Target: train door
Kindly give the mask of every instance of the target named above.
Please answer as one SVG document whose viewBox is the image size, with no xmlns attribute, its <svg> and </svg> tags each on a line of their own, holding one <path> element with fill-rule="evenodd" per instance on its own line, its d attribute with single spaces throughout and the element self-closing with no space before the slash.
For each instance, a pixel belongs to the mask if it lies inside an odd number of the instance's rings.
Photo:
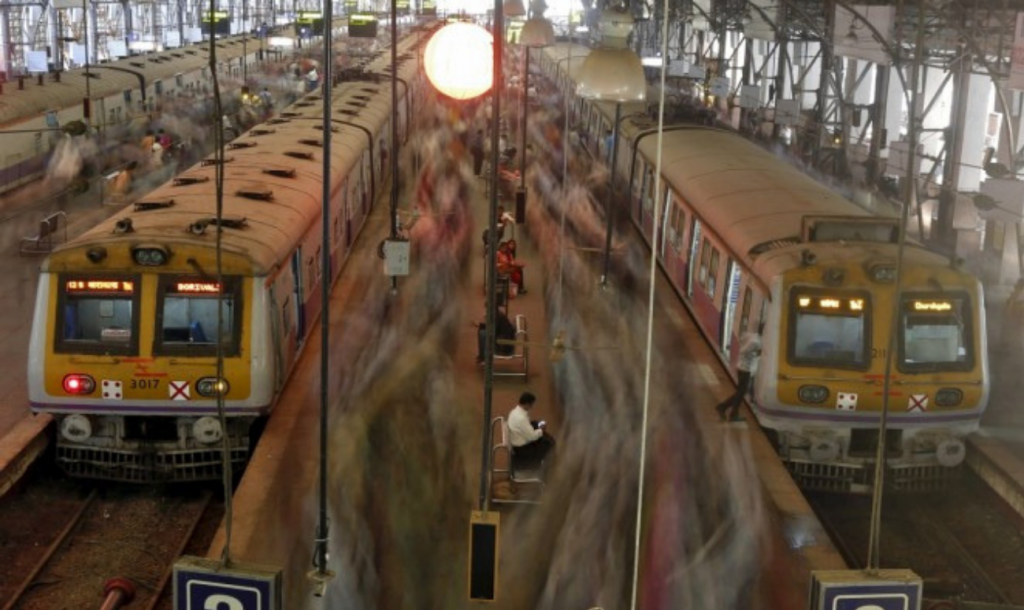
<svg viewBox="0 0 1024 610">
<path fill-rule="evenodd" d="M 293 276 L 294 294 L 292 299 L 295 309 L 294 311 L 296 323 L 296 334 L 299 346 L 303 343 L 306 333 L 305 309 L 303 305 L 304 301 L 303 295 L 304 289 L 304 283 L 302 280 L 302 248 L 298 247 L 293 255 L 291 268 Z"/>
<path fill-rule="evenodd" d="M 675 225 L 676 215 L 682 212 L 676 206 L 672 205 L 670 191 L 666 188 L 665 195 L 665 199 L 663 207 L 663 217 L 661 223 L 661 236 L 659 253 L 663 261 L 665 258 L 666 244 L 671 241 L 674 245 L 675 239 Z"/>
<path fill-rule="evenodd" d="M 701 239 L 701 224 L 695 215 L 693 221 L 693 228 L 691 232 L 691 239 L 687 264 L 688 266 L 686 292 L 689 297 L 693 297 L 694 274 L 697 268 L 696 259 Z"/>
<path fill-rule="evenodd" d="M 725 303 L 722 309 L 721 332 L 720 341 L 722 352 L 727 358 L 731 356 L 730 348 L 733 342 L 733 329 L 737 304 L 739 297 L 742 274 L 740 266 L 734 260 L 729 258 L 726 277 Z"/>
</svg>

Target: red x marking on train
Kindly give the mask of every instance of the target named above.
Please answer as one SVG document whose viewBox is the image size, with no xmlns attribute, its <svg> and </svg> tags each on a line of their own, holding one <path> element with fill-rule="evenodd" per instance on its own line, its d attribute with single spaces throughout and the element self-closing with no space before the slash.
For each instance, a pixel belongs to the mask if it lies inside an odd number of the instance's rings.
<svg viewBox="0 0 1024 610">
<path fill-rule="evenodd" d="M 916 411 L 923 412 L 927 411 L 928 405 L 928 394 L 911 394 L 909 398 L 908 407 L 908 412 Z"/>
<path fill-rule="evenodd" d="M 173 381 L 169 381 L 169 388 L 172 400 L 189 400 L 189 385 L 188 381 L 183 381 L 179 382 Z"/>
</svg>

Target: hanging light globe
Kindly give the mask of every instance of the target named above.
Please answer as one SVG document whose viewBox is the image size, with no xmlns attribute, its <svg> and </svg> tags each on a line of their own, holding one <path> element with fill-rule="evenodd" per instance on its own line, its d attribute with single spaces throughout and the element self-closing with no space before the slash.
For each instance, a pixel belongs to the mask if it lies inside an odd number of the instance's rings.
<svg viewBox="0 0 1024 610">
<path fill-rule="evenodd" d="M 466 100 L 475 98 L 489 91 L 493 82 L 493 41 L 491 33 L 482 27 L 474 24 L 463 22 L 455 22 L 438 30 L 427 44 L 424 53 L 424 66 L 428 79 L 437 90 L 447 96 L 457 100 Z"/>
</svg>

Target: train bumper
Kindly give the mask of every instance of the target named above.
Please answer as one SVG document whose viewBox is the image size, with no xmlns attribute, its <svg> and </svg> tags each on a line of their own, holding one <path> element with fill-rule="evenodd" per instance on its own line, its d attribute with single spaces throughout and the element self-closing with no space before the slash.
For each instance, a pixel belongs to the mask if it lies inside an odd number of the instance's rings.
<svg viewBox="0 0 1024 610">
<path fill-rule="evenodd" d="M 222 447 L 223 431 L 215 419 L 206 417 L 144 418 L 70 415 L 59 417 L 56 450 L 56 462 L 69 476 L 139 483 L 168 482 L 184 482 L 221 479 L 222 473 Z M 253 418 L 233 418 L 228 421 L 227 437 L 232 468 L 240 470 L 247 462 L 250 451 L 249 432 Z"/>
</svg>

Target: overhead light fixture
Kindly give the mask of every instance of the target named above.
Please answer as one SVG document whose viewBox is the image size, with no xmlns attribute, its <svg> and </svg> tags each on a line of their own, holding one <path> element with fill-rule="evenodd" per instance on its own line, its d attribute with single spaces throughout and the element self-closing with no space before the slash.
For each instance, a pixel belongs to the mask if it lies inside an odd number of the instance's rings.
<svg viewBox="0 0 1024 610">
<path fill-rule="evenodd" d="M 851 21 L 848 31 L 844 38 L 845 42 L 848 44 L 854 44 L 858 42 L 858 38 L 855 25 L 853 21 Z"/>
<path fill-rule="evenodd" d="M 583 64 L 578 81 L 577 94 L 582 98 L 620 103 L 645 101 L 647 85 L 641 58 L 627 45 L 627 39 L 634 25 L 634 18 L 628 13 L 606 10 L 601 15 L 599 26 L 601 37 L 600 47 L 591 51 L 587 56 Z"/>
<path fill-rule="evenodd" d="M 507 17 L 520 17 L 526 15 L 526 10 L 522 0 L 505 0 L 503 3 L 503 14 Z"/>
<path fill-rule="evenodd" d="M 555 41 L 555 35 L 552 23 L 542 15 L 548 6 L 543 0 L 535 0 L 531 5 L 531 16 L 525 23 L 520 34 L 520 44 L 531 48 L 541 48 L 553 45 Z"/>
</svg>

